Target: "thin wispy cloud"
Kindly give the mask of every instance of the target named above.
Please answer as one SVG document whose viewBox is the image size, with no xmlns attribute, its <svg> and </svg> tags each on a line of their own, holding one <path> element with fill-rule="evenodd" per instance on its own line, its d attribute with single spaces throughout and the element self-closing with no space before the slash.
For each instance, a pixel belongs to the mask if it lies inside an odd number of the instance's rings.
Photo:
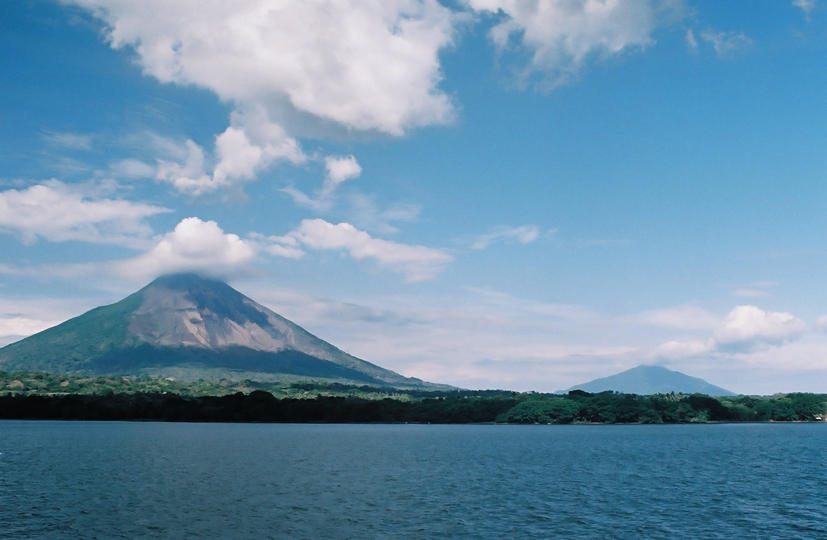
<svg viewBox="0 0 827 540">
<path fill-rule="evenodd" d="M 47 144 L 69 150 L 76 150 L 87 151 L 92 149 L 93 145 L 93 136 L 89 134 L 85 134 L 68 132 L 59 132 L 46 130 L 42 134 L 43 139 Z"/>
<path fill-rule="evenodd" d="M 362 169 L 357 160 L 352 154 L 347 156 L 327 156 L 324 160 L 326 172 L 323 184 L 316 192 L 314 196 L 309 195 L 293 186 L 288 186 L 279 190 L 290 196 L 297 205 L 318 211 L 329 211 L 334 204 L 334 193 L 340 185 L 361 175 Z"/>
<path fill-rule="evenodd" d="M 750 48 L 753 44 L 753 40 L 742 32 L 726 31 L 718 31 L 711 29 L 707 29 L 700 33 L 701 39 L 712 46 L 717 55 L 721 57 L 731 57 Z"/>
<path fill-rule="evenodd" d="M 793 0 L 792 3 L 793 6 L 801 10 L 804 14 L 807 20 L 809 21 L 812 12 L 816 6 L 815 0 Z"/>
<path fill-rule="evenodd" d="M 540 230 L 538 226 L 534 225 L 523 225 L 519 226 L 502 226 L 496 227 L 489 233 L 480 236 L 475 239 L 471 245 L 471 249 L 478 250 L 485 249 L 497 242 L 528 244 L 533 242 L 539 238 L 540 234 Z"/>
</svg>

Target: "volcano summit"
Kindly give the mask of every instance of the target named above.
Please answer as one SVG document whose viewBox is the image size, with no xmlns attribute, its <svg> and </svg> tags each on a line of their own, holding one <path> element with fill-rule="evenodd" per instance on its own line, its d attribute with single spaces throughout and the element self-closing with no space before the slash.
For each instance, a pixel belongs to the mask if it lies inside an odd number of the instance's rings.
<svg viewBox="0 0 827 540">
<path fill-rule="evenodd" d="M 0 349 L 0 371 L 36 371 L 96 375 L 127 375 L 172 376 L 183 379 L 210 378 L 249 379 L 262 381 L 310 379 L 406 388 L 443 389 L 448 388 L 407 377 L 357 358 L 316 337 L 297 325 L 247 297 L 223 282 L 191 274 L 176 274 L 160 277 L 142 289 L 114 304 L 96 308 L 84 314 Z"/>
</svg>

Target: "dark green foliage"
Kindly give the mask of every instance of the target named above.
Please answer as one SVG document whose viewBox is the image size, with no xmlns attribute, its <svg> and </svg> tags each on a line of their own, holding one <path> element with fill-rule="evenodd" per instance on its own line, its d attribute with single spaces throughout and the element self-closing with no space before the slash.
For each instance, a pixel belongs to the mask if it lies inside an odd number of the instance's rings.
<svg viewBox="0 0 827 540">
<path fill-rule="evenodd" d="M 527 400 L 519 403 L 498 418 L 499 421 L 511 423 L 544 423 L 563 424 L 570 423 L 579 415 L 580 409 L 578 402 L 568 399 L 560 398 L 548 400 Z"/>
<path fill-rule="evenodd" d="M 521 394 L 500 390 L 435 392 L 416 390 L 402 391 L 385 388 L 304 382 L 287 385 L 274 383 L 202 381 L 183 383 L 162 379 L 116 377 L 78 378 L 42 373 L 0 373 L 0 418 L 124 420 L 300 422 L 380 422 L 469 423 L 494 422 L 558 424 L 571 423 L 690 423 L 714 421 L 804 421 L 823 420 L 827 411 L 827 395 L 799 393 L 766 397 L 747 396 L 716 398 L 700 394 L 665 394 L 641 396 L 607 392 L 596 394 L 573 390 L 565 396 L 533 393 Z"/>
<path fill-rule="evenodd" d="M 661 394 L 646 396 L 608 392 L 592 394 L 579 390 L 569 391 L 566 399 L 559 396 L 532 394 L 524 395 L 522 400 L 499 417 L 497 421 L 517 423 L 688 423 L 748 421 L 811 421 L 824 419 L 827 408 L 827 394 L 789 394 L 785 396 L 753 397 L 746 396 L 717 398 L 701 394 L 684 395 L 680 394 Z"/>
<path fill-rule="evenodd" d="M 419 402 L 405 402 L 391 399 L 369 400 L 360 398 L 319 396 L 313 399 L 278 399 L 266 392 L 256 391 L 246 395 L 239 393 L 222 396 L 183 397 L 169 394 L 125 394 L 46 396 L 0 396 L 0 418 L 49 419 L 196 421 L 221 422 L 302 422 L 325 423 L 408 422 L 437 423 L 465 423 L 489 420 L 513 405 L 513 401 L 494 399 L 478 401 L 462 398 L 427 399 Z"/>
<path fill-rule="evenodd" d="M 362 372 L 311 356 L 298 351 L 288 350 L 277 352 L 260 351 L 242 347 L 227 347 L 220 351 L 191 347 L 157 347 L 147 344 L 118 350 L 98 357 L 89 367 L 96 373 L 128 373 L 147 368 L 160 368 L 165 366 L 196 365 L 208 368 L 224 368 L 228 370 L 242 370 L 260 373 L 284 374 L 333 379 L 337 378 L 380 385 L 384 383 Z"/>
<path fill-rule="evenodd" d="M 61 324 L 2 348 L 1 359 L 5 369 L 43 370 L 69 372 L 79 371 L 89 357 L 97 356 L 130 344 L 130 339 L 127 333 L 127 325 L 123 322 L 141 303 L 143 294 L 139 291 L 114 304 L 99 307 Z M 58 350 L 63 353 L 57 361 L 50 351 Z"/>
</svg>

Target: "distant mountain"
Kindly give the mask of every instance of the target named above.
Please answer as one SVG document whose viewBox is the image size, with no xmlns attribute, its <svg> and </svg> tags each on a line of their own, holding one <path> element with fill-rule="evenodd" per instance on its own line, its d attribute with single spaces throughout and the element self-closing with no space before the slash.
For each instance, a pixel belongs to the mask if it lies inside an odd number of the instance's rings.
<svg viewBox="0 0 827 540">
<path fill-rule="evenodd" d="M 689 394 L 694 393 L 700 393 L 715 396 L 730 396 L 736 394 L 728 390 L 711 384 L 700 378 L 688 376 L 682 373 L 657 366 L 641 365 L 611 376 L 596 379 L 585 383 L 572 386 L 568 391 L 577 389 L 593 393 L 605 391 L 613 391 L 632 394 L 647 395 L 672 392 Z"/>
<path fill-rule="evenodd" d="M 437 385 L 406 377 L 355 357 L 316 337 L 297 325 L 240 293 L 225 283 L 193 274 L 177 274 L 160 277 L 137 292 L 114 304 L 96 308 L 80 316 L 0 349 L 0 371 L 38 371 L 95 375 L 129 375 L 172 376 L 182 379 L 198 379 L 305 380 L 309 379 L 408 388 L 447 389 L 447 385 Z"/>
</svg>

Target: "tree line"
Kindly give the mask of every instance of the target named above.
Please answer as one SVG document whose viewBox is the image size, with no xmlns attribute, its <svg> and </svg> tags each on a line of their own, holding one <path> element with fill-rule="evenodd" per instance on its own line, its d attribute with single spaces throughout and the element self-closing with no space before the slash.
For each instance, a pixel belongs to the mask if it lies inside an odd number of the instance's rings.
<svg viewBox="0 0 827 540">
<path fill-rule="evenodd" d="M 0 419 L 137 420 L 215 422 L 376 423 L 521 423 L 560 424 L 583 423 L 681 423 L 775 421 L 822 421 L 827 411 L 827 394 L 794 393 L 765 397 L 745 396 L 718 398 L 700 394 L 664 394 L 645 396 L 607 392 L 594 394 L 576 390 L 563 395 L 490 391 L 477 393 L 472 391 L 406 400 L 389 398 L 369 399 L 363 397 L 318 395 L 311 398 L 277 398 L 267 391 L 257 390 L 245 394 L 241 392 L 220 396 L 186 396 L 168 393 L 125 393 L 49 395 L 0 394 Z"/>
</svg>

